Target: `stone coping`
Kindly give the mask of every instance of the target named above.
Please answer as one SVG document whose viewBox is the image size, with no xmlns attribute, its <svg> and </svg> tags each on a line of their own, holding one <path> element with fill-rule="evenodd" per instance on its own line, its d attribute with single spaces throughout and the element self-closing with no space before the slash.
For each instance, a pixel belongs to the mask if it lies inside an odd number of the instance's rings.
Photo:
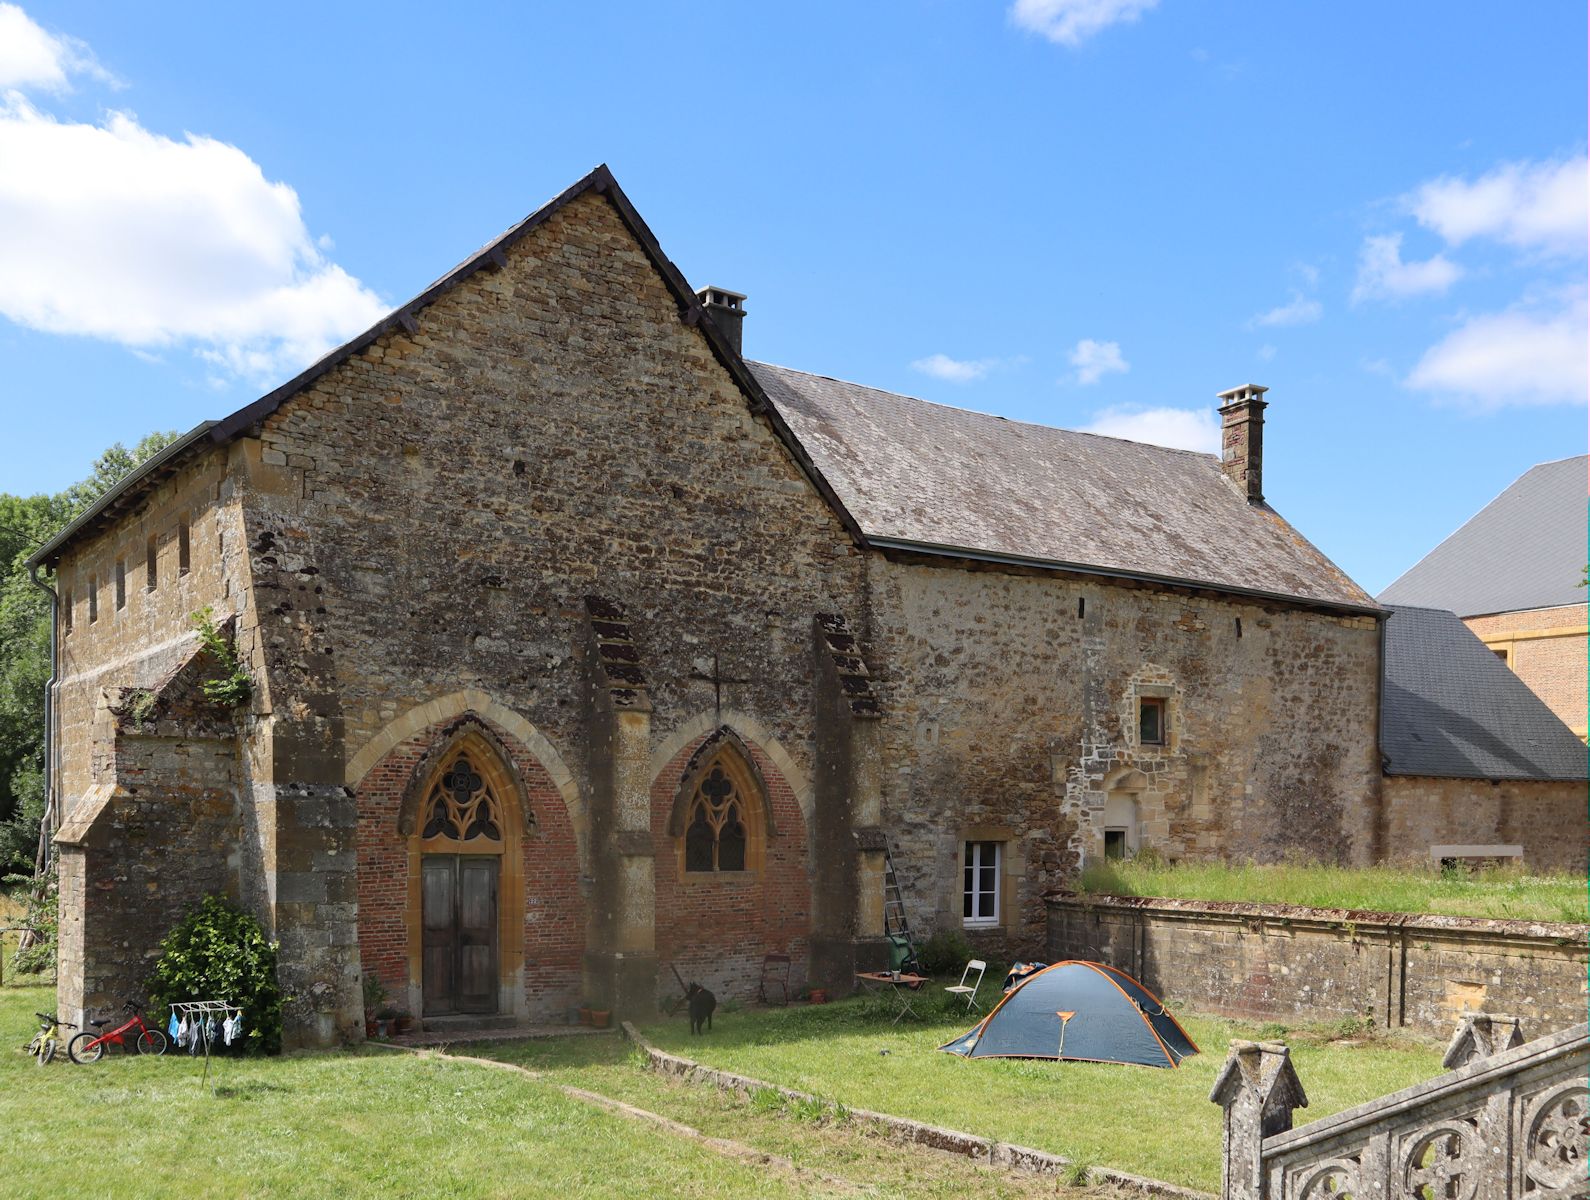
<svg viewBox="0 0 1590 1200">
<path fill-rule="evenodd" d="M 1056 890 L 1044 894 L 1046 904 L 1070 904 L 1109 911 L 1152 912 L 1156 915 L 1262 918 L 1277 921 L 1338 925 L 1377 926 L 1437 933 L 1468 933 L 1513 938 L 1526 938 L 1561 943 L 1568 940 L 1584 944 L 1590 937 L 1590 924 L 1406 913 L 1282 904 L 1112 895 Z"/>
<path fill-rule="evenodd" d="M 1058 1175 L 1069 1172 L 1073 1162 L 1062 1155 L 990 1139 L 909 1119 L 862 1109 L 846 1109 L 851 1120 L 869 1126 L 889 1138 L 936 1151 L 959 1155 L 995 1168 L 1041 1175 Z M 630 1021 L 620 1023 L 625 1037 L 642 1049 L 655 1069 L 662 1073 L 748 1095 L 759 1090 L 771 1090 L 791 1100 L 829 1104 L 822 1098 L 809 1093 L 696 1063 L 692 1060 L 665 1052 L 652 1045 Z M 1135 1189 L 1144 1194 L 1178 1200 L 1216 1200 L 1211 1195 L 1107 1167 L 1089 1167 L 1089 1179 Z"/>
</svg>

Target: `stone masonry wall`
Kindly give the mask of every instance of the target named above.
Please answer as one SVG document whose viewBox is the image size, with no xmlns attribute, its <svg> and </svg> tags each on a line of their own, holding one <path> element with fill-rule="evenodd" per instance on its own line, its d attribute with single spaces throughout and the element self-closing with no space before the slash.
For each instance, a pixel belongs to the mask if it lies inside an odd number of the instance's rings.
<svg viewBox="0 0 1590 1200">
<path fill-rule="evenodd" d="M 1523 611 L 1467 618 L 1464 623 L 1491 648 L 1507 651 L 1510 668 L 1572 729 L 1583 738 L 1590 724 L 1587 714 L 1587 649 L 1590 645 L 1585 629 L 1590 623 L 1590 605 L 1573 605 L 1550 609 Z"/>
<path fill-rule="evenodd" d="M 966 839 L 1003 841 L 1007 872 L 1017 873 L 998 929 L 974 931 L 973 942 L 993 954 L 1036 954 L 1045 939 L 1044 893 L 1068 881 L 1083 859 L 1102 855 L 1106 804 L 1135 806 L 1138 844 L 1170 859 L 1220 857 L 1273 860 L 1292 853 L 1361 864 L 1374 858 L 1376 836 L 1378 635 L 1375 622 L 1057 576 L 878 559 L 873 562 L 872 637 L 877 650 L 887 752 L 886 819 L 911 918 L 918 930 L 961 926 L 961 857 Z M 1165 701 L 1169 735 L 1164 746 L 1139 745 L 1136 702 L 1141 697 Z"/>
<path fill-rule="evenodd" d="M 1249 1019 L 1323 1022 L 1338 1018 L 1368 1018 L 1383 1026 L 1406 1026 L 1435 1036 L 1449 1036 L 1464 1012 L 1489 1012 L 1521 1017 L 1529 1028 L 1548 1033 L 1582 1021 L 1586 1005 L 1587 925 L 1386 914 L 1265 905 L 1109 897 L 1058 897 L 1050 900 L 1048 959 L 1078 958 L 1104 962 L 1129 972 L 1170 1005 Z"/>
<path fill-rule="evenodd" d="M 189 614 L 209 605 L 219 620 L 233 614 L 245 590 L 238 572 L 237 510 L 225 481 L 225 455 L 217 451 L 191 465 L 154 490 L 148 499 L 106 532 L 71 546 L 59 565 L 56 577 L 64 608 L 59 645 L 60 665 L 56 701 L 60 732 L 60 790 L 63 816 L 103 777 L 103 762 L 96 768 L 95 716 L 106 688 L 149 687 L 188 657 L 197 641 Z M 116 563 L 123 568 L 123 603 L 117 607 Z M 156 562 L 154 586 L 149 585 L 148 558 L 152 538 Z M 184 524 L 188 550 L 186 571 L 181 561 Z M 90 590 L 95 593 L 95 618 L 90 617 Z"/>
<path fill-rule="evenodd" d="M 1587 868 L 1587 847 L 1590 843 L 1590 813 L 1586 813 L 1590 790 L 1585 781 L 1509 780 L 1497 781 L 1388 775 L 1382 784 L 1387 826 L 1387 856 L 1429 862 L 1432 845 L 1522 845 L 1524 865 L 1533 871 L 1564 872 L 1583 876 Z"/>
</svg>

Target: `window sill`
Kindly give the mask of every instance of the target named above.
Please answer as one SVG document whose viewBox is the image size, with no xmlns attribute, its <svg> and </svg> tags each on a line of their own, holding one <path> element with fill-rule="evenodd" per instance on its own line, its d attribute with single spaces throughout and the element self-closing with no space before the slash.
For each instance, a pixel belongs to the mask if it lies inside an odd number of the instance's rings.
<svg viewBox="0 0 1590 1200">
<path fill-rule="evenodd" d="M 687 887 L 699 887 L 719 883 L 737 882 L 744 883 L 756 882 L 760 876 L 760 870 L 751 869 L 740 871 L 681 872 L 680 883 Z"/>
</svg>

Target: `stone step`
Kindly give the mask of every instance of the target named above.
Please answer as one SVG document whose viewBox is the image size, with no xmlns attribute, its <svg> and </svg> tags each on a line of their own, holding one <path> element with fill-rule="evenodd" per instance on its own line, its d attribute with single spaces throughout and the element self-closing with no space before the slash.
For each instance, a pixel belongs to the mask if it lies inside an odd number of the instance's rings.
<svg viewBox="0 0 1590 1200">
<path fill-rule="evenodd" d="M 424 1032 L 439 1032 L 454 1033 L 511 1029 L 518 1025 L 518 1019 L 510 1015 L 456 1014 L 441 1016 L 427 1016 L 422 1019 L 421 1026 Z"/>
</svg>

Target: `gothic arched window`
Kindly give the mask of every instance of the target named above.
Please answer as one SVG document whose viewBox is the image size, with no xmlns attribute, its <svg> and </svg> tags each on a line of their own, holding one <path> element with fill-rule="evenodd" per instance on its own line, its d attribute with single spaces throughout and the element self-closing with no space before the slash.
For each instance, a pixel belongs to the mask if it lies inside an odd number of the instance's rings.
<svg viewBox="0 0 1590 1200">
<path fill-rule="evenodd" d="M 691 874 L 755 870 L 759 867 L 765 831 L 763 818 L 764 800 L 753 777 L 735 755 L 721 752 L 701 773 L 685 812 L 682 852 L 682 871 Z"/>
<path fill-rule="evenodd" d="M 503 815 L 501 802 L 491 781 L 476 766 L 467 752 L 459 751 L 437 775 L 424 801 L 421 838 L 425 843 L 442 842 L 460 843 L 467 849 L 488 852 L 500 849 L 503 839 Z"/>
</svg>

